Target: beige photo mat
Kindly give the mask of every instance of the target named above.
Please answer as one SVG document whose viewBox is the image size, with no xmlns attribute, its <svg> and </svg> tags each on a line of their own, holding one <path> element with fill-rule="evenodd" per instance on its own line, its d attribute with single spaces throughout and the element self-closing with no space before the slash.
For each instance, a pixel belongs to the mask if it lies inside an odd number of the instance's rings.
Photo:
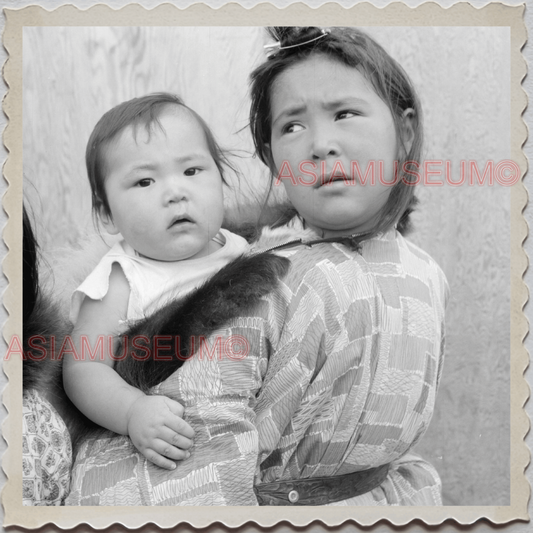
<svg viewBox="0 0 533 533">
<path fill-rule="evenodd" d="M 23 165 L 23 34 L 25 28 L 124 27 L 222 27 L 321 26 L 483 28 L 507 28 L 509 32 L 510 120 L 510 159 L 518 164 L 523 179 L 528 164 L 521 148 L 528 134 L 522 116 L 528 100 L 520 84 L 526 73 L 526 64 L 520 52 L 527 38 L 523 20 L 524 6 L 514 7 L 496 3 L 478 9 L 464 2 L 445 9 L 434 3 L 426 3 L 416 8 L 410 8 L 399 2 L 382 9 L 363 3 L 349 9 L 331 3 L 314 10 L 303 4 L 294 4 L 282 10 L 265 3 L 248 10 L 235 3 L 215 9 L 199 4 L 183 9 L 167 4 L 148 10 L 138 5 L 129 5 L 117 11 L 101 4 L 84 11 L 70 5 L 49 12 L 37 6 L 17 10 L 5 9 L 6 24 L 3 40 L 8 56 L 3 75 L 9 90 L 2 106 L 9 122 L 4 134 L 4 142 L 9 154 L 3 173 L 9 185 L 2 203 L 10 219 L 3 235 L 9 252 L 2 266 L 10 284 L 4 296 L 4 305 L 10 315 L 2 331 L 8 346 L 13 336 L 22 337 L 22 213 L 23 183 L 27 170 Z M 529 295 L 522 278 L 527 266 L 527 258 L 521 246 L 528 232 L 522 213 L 527 201 L 527 192 L 520 181 L 508 189 L 510 243 L 505 246 L 510 252 L 509 270 L 510 280 L 510 402 L 509 495 L 507 504 L 462 505 L 458 502 L 438 507 L 255 507 L 182 507 L 174 512 L 162 507 L 22 507 L 22 451 L 21 447 L 22 363 L 16 356 L 4 361 L 4 370 L 9 380 L 2 399 L 9 414 L 3 429 L 9 447 L 1 463 L 9 480 L 1 493 L 5 514 L 4 525 L 36 528 L 51 523 L 63 528 L 70 528 L 82 523 L 100 529 L 118 522 L 131 529 L 152 523 L 164 528 L 186 523 L 199 528 L 218 522 L 230 527 L 236 527 L 250 521 L 266 528 L 286 520 L 295 526 L 304 526 L 318 519 L 329 527 L 351 521 L 366 527 L 383 520 L 398 526 L 417 519 L 432 525 L 451 519 L 465 525 L 484 518 L 496 524 L 529 519 L 527 508 L 530 491 L 524 472 L 530 456 L 523 439 L 530 425 L 523 407 L 530 393 L 523 375 L 528 363 L 528 355 L 522 342 L 529 328 L 522 310 Z"/>
</svg>

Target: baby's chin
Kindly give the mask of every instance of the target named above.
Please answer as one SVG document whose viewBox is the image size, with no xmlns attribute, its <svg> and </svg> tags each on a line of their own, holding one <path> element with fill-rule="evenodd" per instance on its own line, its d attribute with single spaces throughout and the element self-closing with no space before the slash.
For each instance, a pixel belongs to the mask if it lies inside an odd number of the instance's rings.
<svg viewBox="0 0 533 533">
<path fill-rule="evenodd" d="M 147 249 L 144 254 L 141 250 L 136 250 L 140 256 L 146 259 L 163 262 L 174 262 L 186 260 L 198 259 L 209 255 L 221 247 L 218 243 L 212 241 L 195 247 L 185 247 L 179 250 L 172 252 L 165 250 L 158 251 L 148 250 Z"/>
</svg>

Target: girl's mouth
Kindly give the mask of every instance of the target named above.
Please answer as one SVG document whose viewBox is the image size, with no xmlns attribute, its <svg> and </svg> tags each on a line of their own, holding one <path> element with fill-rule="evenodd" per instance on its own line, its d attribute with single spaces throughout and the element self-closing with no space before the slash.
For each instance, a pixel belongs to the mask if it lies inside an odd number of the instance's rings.
<svg viewBox="0 0 533 533">
<path fill-rule="evenodd" d="M 319 186 L 327 186 L 332 185 L 335 183 L 341 182 L 346 183 L 348 182 L 348 177 L 343 175 L 335 175 L 333 176 L 326 176 L 322 177 L 319 181 Z"/>
</svg>

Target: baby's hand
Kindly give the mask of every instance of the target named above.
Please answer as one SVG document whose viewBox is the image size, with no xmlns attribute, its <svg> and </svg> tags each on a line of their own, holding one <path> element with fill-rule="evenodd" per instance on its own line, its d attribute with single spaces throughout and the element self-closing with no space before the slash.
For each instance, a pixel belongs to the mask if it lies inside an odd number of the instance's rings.
<svg viewBox="0 0 533 533">
<path fill-rule="evenodd" d="M 192 438 L 195 432 L 182 418 L 184 410 L 181 404 L 164 396 L 153 396 L 145 395 L 136 400 L 129 409 L 127 423 L 128 433 L 134 445 L 148 460 L 161 467 L 171 470 L 177 468 L 174 461 L 188 458 L 191 454 L 187 450 L 193 445 Z"/>
</svg>

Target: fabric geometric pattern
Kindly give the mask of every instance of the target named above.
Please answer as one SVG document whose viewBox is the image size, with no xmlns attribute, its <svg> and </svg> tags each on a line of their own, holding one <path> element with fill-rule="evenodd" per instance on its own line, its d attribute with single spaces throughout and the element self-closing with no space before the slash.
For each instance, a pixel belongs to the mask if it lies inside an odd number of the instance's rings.
<svg viewBox="0 0 533 533">
<path fill-rule="evenodd" d="M 359 252 L 352 251 L 341 244 L 324 243 L 308 247 L 300 246 L 282 253 L 291 259 L 291 268 L 279 288 L 264 298 L 262 304 L 249 310 L 207 339 L 212 351 L 199 352 L 152 392 L 172 397 L 185 406 L 185 418 L 197 432 L 191 455 L 172 471 L 163 470 L 145 460 L 125 437 L 99 438 L 84 443 L 75 462 L 69 505 L 258 505 L 253 493 L 253 484 L 303 478 L 341 475 L 391 463 L 386 481 L 372 491 L 334 505 L 441 505 L 439 477 L 433 467 L 409 451 L 427 429 L 432 414 L 441 370 L 447 283 L 441 270 L 429 256 L 394 231 L 363 242 Z M 247 339 L 249 350 L 247 357 L 231 359 L 224 348 L 228 340 L 238 335 Z"/>
<path fill-rule="evenodd" d="M 52 405 L 35 390 L 25 390 L 23 398 L 22 442 L 23 462 L 23 505 L 50 506 L 62 505 L 69 491 L 70 469 L 72 465 L 72 453 L 70 436 L 63 421 Z"/>
</svg>

